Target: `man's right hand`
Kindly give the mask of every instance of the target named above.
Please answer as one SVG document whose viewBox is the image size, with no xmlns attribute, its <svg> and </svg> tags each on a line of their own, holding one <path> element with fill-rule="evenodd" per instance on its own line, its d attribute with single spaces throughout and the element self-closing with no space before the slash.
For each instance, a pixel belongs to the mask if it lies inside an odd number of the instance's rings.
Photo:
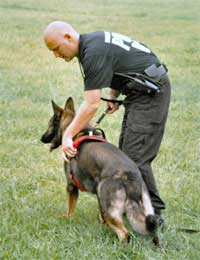
<svg viewBox="0 0 200 260">
<path fill-rule="evenodd" d="M 106 105 L 109 110 L 108 114 L 112 114 L 113 113 L 117 110 L 119 109 L 119 105 L 118 103 L 110 102 L 108 101 Z M 117 98 L 119 95 L 120 94 L 119 91 L 118 91 L 114 89 L 110 88 L 109 94 L 108 97 L 109 100 L 117 100 Z"/>
<path fill-rule="evenodd" d="M 106 106 L 108 110 L 109 108 L 108 114 L 112 114 L 113 113 L 117 110 L 119 109 L 119 104 L 117 103 L 109 102 L 107 102 Z"/>
</svg>

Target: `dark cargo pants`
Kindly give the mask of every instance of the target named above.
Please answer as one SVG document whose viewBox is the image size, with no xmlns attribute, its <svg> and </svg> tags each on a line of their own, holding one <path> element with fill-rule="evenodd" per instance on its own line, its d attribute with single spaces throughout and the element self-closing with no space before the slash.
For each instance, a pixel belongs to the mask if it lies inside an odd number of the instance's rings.
<svg viewBox="0 0 200 260">
<path fill-rule="evenodd" d="M 162 84 L 161 92 L 156 94 L 153 96 L 147 94 L 136 92 L 127 95 L 124 102 L 125 110 L 119 142 L 119 147 L 138 165 L 150 195 L 152 203 L 156 213 L 159 214 L 161 209 L 165 209 L 165 204 L 160 197 L 156 184 L 151 165 L 157 154 L 162 140 L 169 107 L 171 91 L 170 83 L 167 75 L 164 75 L 161 82 Z"/>
</svg>

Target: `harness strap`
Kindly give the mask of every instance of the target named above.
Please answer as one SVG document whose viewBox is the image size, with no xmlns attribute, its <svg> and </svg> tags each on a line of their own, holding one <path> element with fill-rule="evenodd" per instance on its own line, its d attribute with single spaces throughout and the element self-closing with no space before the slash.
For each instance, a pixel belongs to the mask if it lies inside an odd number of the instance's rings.
<svg viewBox="0 0 200 260">
<path fill-rule="evenodd" d="M 73 181 L 74 185 L 82 192 L 83 192 L 87 191 L 84 186 L 82 186 L 79 182 L 74 176 L 72 170 L 71 170 L 69 178 Z"/>
<path fill-rule="evenodd" d="M 107 142 L 107 140 L 99 136 L 93 136 L 86 135 L 82 136 L 75 140 L 73 144 L 74 148 L 78 149 L 78 148 L 80 145 L 81 144 L 85 141 L 94 141 L 103 142 Z"/>
</svg>

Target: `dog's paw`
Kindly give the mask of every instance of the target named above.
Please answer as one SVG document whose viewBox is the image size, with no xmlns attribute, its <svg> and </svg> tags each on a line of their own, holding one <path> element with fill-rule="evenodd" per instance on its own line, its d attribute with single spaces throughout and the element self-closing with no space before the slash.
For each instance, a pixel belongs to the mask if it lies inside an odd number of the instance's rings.
<svg viewBox="0 0 200 260">
<path fill-rule="evenodd" d="M 70 216 L 68 214 L 64 214 L 59 217 L 62 219 L 68 221 L 70 220 Z"/>
</svg>

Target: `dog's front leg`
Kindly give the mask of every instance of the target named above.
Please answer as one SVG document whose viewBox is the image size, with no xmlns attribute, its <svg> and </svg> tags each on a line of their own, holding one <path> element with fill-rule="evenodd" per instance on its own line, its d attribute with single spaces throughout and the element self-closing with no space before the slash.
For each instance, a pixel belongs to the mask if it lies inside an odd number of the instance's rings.
<svg viewBox="0 0 200 260">
<path fill-rule="evenodd" d="M 78 189 L 74 184 L 71 178 L 71 164 L 64 162 L 64 166 L 65 174 L 67 182 L 66 190 L 67 196 L 67 200 L 66 207 L 67 205 L 66 215 L 64 217 L 65 219 L 69 219 L 76 206 L 77 201 L 78 199 L 79 193 Z"/>
<path fill-rule="evenodd" d="M 63 216 L 67 219 L 69 219 L 76 206 L 76 205 L 78 198 L 79 192 L 77 188 L 77 187 L 70 183 L 69 184 L 68 183 L 66 187 L 67 195 L 67 211 L 65 216 Z"/>
</svg>

